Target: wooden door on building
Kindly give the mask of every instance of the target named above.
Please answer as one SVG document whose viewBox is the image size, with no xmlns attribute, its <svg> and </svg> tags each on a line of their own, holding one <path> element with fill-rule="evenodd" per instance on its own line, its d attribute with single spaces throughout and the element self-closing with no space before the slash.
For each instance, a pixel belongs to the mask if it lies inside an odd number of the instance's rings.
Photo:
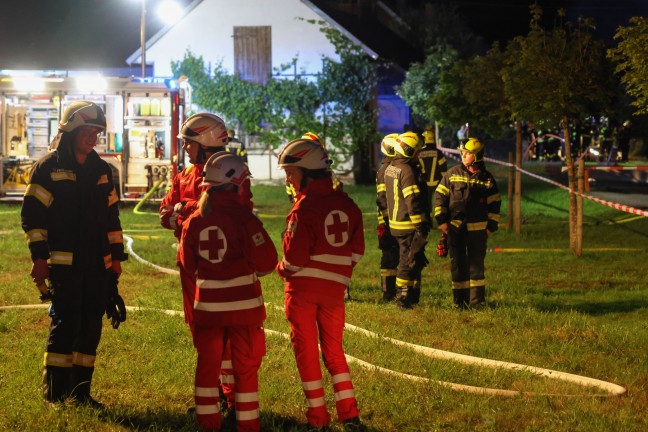
<svg viewBox="0 0 648 432">
<path fill-rule="evenodd" d="M 261 84 L 265 85 L 272 75 L 272 63 L 271 30 L 271 26 L 234 26 L 234 71 L 236 76 L 242 80 Z"/>
</svg>

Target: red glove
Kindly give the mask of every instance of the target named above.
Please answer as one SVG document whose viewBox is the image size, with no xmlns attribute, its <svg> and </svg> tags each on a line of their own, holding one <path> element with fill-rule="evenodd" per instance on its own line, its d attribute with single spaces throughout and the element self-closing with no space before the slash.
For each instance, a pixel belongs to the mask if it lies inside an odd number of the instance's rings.
<svg viewBox="0 0 648 432">
<path fill-rule="evenodd" d="M 443 232 L 439 241 L 437 245 L 437 249 L 436 251 L 438 256 L 443 258 L 447 256 L 448 255 L 447 240 L 447 235 Z"/>
<path fill-rule="evenodd" d="M 376 231 L 379 239 L 383 237 L 385 233 L 386 229 L 386 228 L 385 224 L 379 224 Z"/>
</svg>

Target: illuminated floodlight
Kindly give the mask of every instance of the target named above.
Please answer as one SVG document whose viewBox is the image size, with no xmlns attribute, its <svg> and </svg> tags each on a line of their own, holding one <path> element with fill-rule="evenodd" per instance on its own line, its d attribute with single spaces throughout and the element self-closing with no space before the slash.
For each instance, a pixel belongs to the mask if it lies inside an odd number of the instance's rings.
<svg viewBox="0 0 648 432">
<path fill-rule="evenodd" d="M 101 92 L 107 90 L 108 84 L 105 78 L 99 75 L 83 75 L 76 78 L 76 86 L 78 91 L 85 92 Z"/>
<path fill-rule="evenodd" d="M 599 156 L 600 154 L 601 153 L 597 150 L 593 148 L 591 148 L 590 147 L 589 152 L 592 154 L 596 156 Z"/>
<path fill-rule="evenodd" d="M 16 90 L 26 92 L 45 91 L 45 81 L 42 77 L 32 76 L 14 76 L 12 79 Z"/>
<path fill-rule="evenodd" d="M 174 24 L 182 15 L 182 10 L 181 6 L 177 3 L 171 0 L 164 0 L 160 5 L 157 10 L 158 15 L 163 22 L 168 25 Z"/>
</svg>

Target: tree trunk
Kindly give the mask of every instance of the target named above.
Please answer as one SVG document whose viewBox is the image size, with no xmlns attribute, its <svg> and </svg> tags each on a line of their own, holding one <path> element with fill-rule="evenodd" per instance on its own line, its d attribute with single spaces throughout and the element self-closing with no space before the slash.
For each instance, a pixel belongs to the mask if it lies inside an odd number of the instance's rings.
<svg viewBox="0 0 648 432">
<path fill-rule="evenodd" d="M 575 192 L 577 188 L 573 162 L 570 145 L 570 137 L 568 117 L 567 116 L 563 116 L 562 122 L 564 138 L 566 162 L 567 166 L 569 194 L 569 240 L 570 248 L 576 255 L 577 245 L 577 237 L 576 233 L 577 219 L 577 205 Z"/>
<path fill-rule="evenodd" d="M 507 223 L 509 231 L 513 229 L 514 225 L 514 220 L 513 216 L 514 210 L 514 181 L 515 176 L 514 155 L 512 152 L 509 152 L 509 159 L 508 186 L 508 208 Z"/>
<path fill-rule="evenodd" d="M 578 171 L 577 176 L 578 190 L 579 194 L 577 198 L 577 212 L 576 235 L 576 250 L 575 252 L 578 257 L 582 256 L 583 222 L 583 199 L 581 195 L 584 191 L 584 162 L 581 158 L 578 163 Z"/>
<path fill-rule="evenodd" d="M 522 137 L 521 122 L 516 121 L 516 162 L 515 164 L 517 168 L 515 175 L 515 201 L 514 218 L 515 234 L 521 234 L 521 205 L 522 183 L 521 163 L 522 161 Z"/>
</svg>

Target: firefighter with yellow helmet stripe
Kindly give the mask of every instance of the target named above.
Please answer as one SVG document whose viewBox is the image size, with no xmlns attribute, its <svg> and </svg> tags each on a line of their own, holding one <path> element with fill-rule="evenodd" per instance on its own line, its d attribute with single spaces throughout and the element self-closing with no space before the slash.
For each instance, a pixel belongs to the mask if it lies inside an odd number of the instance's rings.
<svg viewBox="0 0 648 432">
<path fill-rule="evenodd" d="M 454 305 L 459 308 L 478 307 L 485 305 L 485 287 L 484 264 L 487 247 L 487 237 L 498 228 L 501 199 L 495 179 L 486 169 L 483 161 L 485 146 L 477 139 L 471 138 L 459 147 L 462 163 L 449 169 L 438 185 L 434 198 L 434 214 L 440 230 L 448 236 L 448 247 L 451 259 L 451 270 Z"/>
<path fill-rule="evenodd" d="M 399 246 L 399 262 L 396 273 L 396 304 L 402 308 L 410 308 L 420 301 L 421 271 L 428 264 L 424 254 L 429 228 L 429 211 L 426 194 L 427 190 L 420 183 L 420 173 L 417 163 L 416 155 L 420 148 L 420 140 L 417 134 L 413 132 L 405 132 L 397 137 L 394 147 L 395 151 L 394 161 L 385 169 L 384 180 L 388 212 L 388 220 L 391 234 L 397 239 Z"/>
<path fill-rule="evenodd" d="M 377 169 L 376 178 L 377 196 L 376 201 L 378 212 L 378 221 L 377 232 L 379 249 L 381 249 L 381 260 L 380 271 L 382 292 L 384 301 L 390 301 L 394 299 L 396 295 L 396 276 L 399 259 L 399 252 L 398 243 L 395 238 L 391 235 L 389 223 L 389 217 L 386 194 L 386 189 L 384 177 L 385 171 L 390 165 L 394 158 L 395 154 L 394 148 L 398 134 L 394 133 L 385 136 L 381 143 L 381 151 L 383 155 L 381 166 Z"/>
<path fill-rule="evenodd" d="M 427 189 L 428 205 L 431 210 L 432 207 L 432 201 L 435 190 L 441 179 L 447 170 L 447 161 L 445 155 L 441 152 L 437 150 L 434 131 L 432 126 L 428 125 L 422 134 L 424 138 L 424 144 L 417 156 L 421 171 L 422 181 L 426 183 Z"/>
</svg>

